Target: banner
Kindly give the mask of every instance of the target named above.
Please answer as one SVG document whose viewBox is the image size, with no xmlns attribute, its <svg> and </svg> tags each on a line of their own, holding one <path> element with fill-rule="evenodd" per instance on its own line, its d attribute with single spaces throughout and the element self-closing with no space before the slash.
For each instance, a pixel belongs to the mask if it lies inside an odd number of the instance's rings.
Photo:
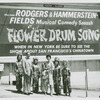
<svg viewBox="0 0 100 100">
<path fill-rule="evenodd" d="M 56 10 L 48 9 L 50 10 L 44 9 L 29 9 L 5 8 L 0 8 L 0 56 L 15 56 L 17 52 L 21 52 L 24 54 L 28 51 L 33 55 L 44 55 L 48 54 L 55 55 L 74 55 L 93 54 L 100 54 L 100 22 L 99 15 L 97 12 L 77 11 L 60 10 L 54 9 Z"/>
</svg>

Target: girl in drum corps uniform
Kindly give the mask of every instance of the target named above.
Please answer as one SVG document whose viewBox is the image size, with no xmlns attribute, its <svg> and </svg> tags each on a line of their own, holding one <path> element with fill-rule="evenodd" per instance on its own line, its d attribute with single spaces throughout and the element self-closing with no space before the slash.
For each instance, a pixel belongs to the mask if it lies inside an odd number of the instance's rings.
<svg viewBox="0 0 100 100">
<path fill-rule="evenodd" d="M 43 62 L 42 67 L 41 80 L 41 84 L 42 92 L 46 95 L 48 91 L 48 81 L 49 83 L 48 78 L 49 78 L 48 74 L 48 70 L 45 65 L 45 62 L 44 64 Z"/>
<path fill-rule="evenodd" d="M 56 57 L 54 61 L 55 68 L 54 71 L 53 75 L 54 83 L 54 90 L 57 95 L 60 94 L 61 94 L 61 69 L 60 62 L 59 58 Z"/>
<path fill-rule="evenodd" d="M 62 74 L 63 82 L 63 90 L 66 96 L 68 95 L 69 97 L 71 92 L 71 87 L 70 80 L 71 72 L 69 68 L 68 69 L 69 63 L 68 61 L 64 61 L 63 63 L 64 67 L 62 70 Z"/>
</svg>

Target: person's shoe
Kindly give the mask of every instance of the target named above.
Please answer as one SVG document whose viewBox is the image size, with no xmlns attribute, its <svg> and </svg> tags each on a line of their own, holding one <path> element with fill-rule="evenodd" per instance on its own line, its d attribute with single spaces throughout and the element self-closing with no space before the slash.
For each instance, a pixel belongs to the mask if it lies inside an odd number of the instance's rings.
<svg viewBox="0 0 100 100">
<path fill-rule="evenodd" d="M 45 93 L 48 95 L 48 92 Z"/>
<path fill-rule="evenodd" d="M 21 90 L 17 90 L 18 94 L 19 93 L 23 92 Z"/>
<path fill-rule="evenodd" d="M 61 95 L 60 91 L 58 94 L 59 95 Z"/>
<path fill-rule="evenodd" d="M 54 94 L 57 95 L 58 95 L 58 93 Z"/>
<path fill-rule="evenodd" d="M 28 93 L 24 93 L 24 94 L 29 95 L 31 94 L 27 92 Z"/>
<path fill-rule="evenodd" d="M 27 95 L 30 95 L 30 93 L 27 93 Z"/>
<path fill-rule="evenodd" d="M 46 92 L 44 92 L 44 95 L 46 95 Z"/>
<path fill-rule="evenodd" d="M 53 93 L 50 93 L 51 96 L 53 96 Z"/>
<path fill-rule="evenodd" d="M 33 91 L 31 91 L 30 94 L 33 94 Z"/>
<path fill-rule="evenodd" d="M 65 96 L 67 96 L 67 93 L 65 93 Z"/>
<path fill-rule="evenodd" d="M 23 93 L 26 95 L 27 95 L 27 93 Z"/>
<path fill-rule="evenodd" d="M 67 96 L 70 96 L 70 92 L 69 95 Z"/>
<path fill-rule="evenodd" d="M 19 93 L 22 93 L 21 89 L 20 91 L 19 89 Z"/>
</svg>

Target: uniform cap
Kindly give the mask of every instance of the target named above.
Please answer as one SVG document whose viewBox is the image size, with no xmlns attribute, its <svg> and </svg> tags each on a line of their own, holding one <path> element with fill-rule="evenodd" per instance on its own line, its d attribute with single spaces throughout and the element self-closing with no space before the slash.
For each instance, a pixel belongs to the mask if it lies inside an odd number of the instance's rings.
<svg viewBox="0 0 100 100">
<path fill-rule="evenodd" d="M 56 56 L 54 61 L 59 61 L 61 60 L 57 57 Z"/>
</svg>

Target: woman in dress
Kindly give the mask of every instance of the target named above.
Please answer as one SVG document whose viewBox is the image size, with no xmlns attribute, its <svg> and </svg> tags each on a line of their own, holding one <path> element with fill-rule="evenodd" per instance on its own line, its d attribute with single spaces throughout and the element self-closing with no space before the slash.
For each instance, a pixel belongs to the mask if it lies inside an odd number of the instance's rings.
<svg viewBox="0 0 100 100">
<path fill-rule="evenodd" d="M 46 63 L 46 67 L 48 70 L 48 76 L 50 77 L 48 77 L 50 89 L 50 94 L 52 97 L 53 93 L 53 75 L 54 65 L 52 61 L 51 60 L 51 55 L 46 55 L 47 62 Z"/>
<path fill-rule="evenodd" d="M 33 58 L 33 62 L 32 66 L 33 72 L 33 77 L 32 75 L 33 79 L 33 85 L 32 83 L 33 91 L 34 93 L 38 93 L 39 89 L 39 81 L 40 73 L 40 69 L 38 63 L 38 58 Z"/>
<path fill-rule="evenodd" d="M 15 66 L 16 80 L 16 88 L 18 92 L 21 92 L 22 86 L 22 77 L 23 73 L 22 62 L 22 54 L 18 54 L 17 57 L 17 61 Z"/>
</svg>

